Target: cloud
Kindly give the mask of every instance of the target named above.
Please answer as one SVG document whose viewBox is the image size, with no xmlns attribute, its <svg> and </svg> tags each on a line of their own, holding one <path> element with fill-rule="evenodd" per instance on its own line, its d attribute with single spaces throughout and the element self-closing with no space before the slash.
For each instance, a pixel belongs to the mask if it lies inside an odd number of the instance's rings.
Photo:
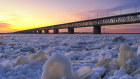
<svg viewBox="0 0 140 79">
<path fill-rule="evenodd" d="M 0 23 L 0 28 L 5 28 L 9 27 L 10 24 L 6 23 Z"/>
<path fill-rule="evenodd" d="M 0 33 L 4 33 L 17 31 L 17 29 L 15 29 L 11 28 L 10 24 L 6 23 L 0 22 Z"/>
<path fill-rule="evenodd" d="M 89 13 L 98 12 L 106 12 L 107 11 L 112 12 L 119 11 L 121 8 L 122 10 L 134 8 L 136 7 L 139 8 L 140 6 L 140 5 L 135 4 L 138 3 L 140 3 L 140 1 L 137 1 L 137 2 L 125 4 L 112 8 L 104 9 L 94 10 L 88 11 Z"/>
<path fill-rule="evenodd" d="M 133 12 L 136 10 L 134 9 L 140 10 L 140 4 L 139 6 L 140 0 L 135 0 L 135 1 L 133 0 L 129 1 L 131 0 L 127 1 L 127 4 L 125 0 L 122 5 L 111 8 L 101 9 L 96 9 L 83 12 L 79 13 L 76 14 L 79 16 L 86 16 L 86 17 L 90 15 L 95 16 L 96 18 L 97 14 L 101 17 L 104 16 L 106 16 L 107 14 L 112 15 L 118 15 L 119 12 L 120 14 L 120 9 L 123 13 L 127 13 L 130 12 L 128 13 Z"/>
</svg>

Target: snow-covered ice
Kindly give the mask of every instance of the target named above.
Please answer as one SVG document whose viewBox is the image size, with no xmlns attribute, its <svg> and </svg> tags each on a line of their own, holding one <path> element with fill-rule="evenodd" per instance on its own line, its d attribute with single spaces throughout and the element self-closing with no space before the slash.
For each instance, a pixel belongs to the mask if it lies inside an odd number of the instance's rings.
<svg viewBox="0 0 140 79">
<path fill-rule="evenodd" d="M 57 74 L 52 74 L 52 72 L 46 72 L 50 69 L 46 69 L 49 67 L 44 63 L 52 63 L 51 61 L 56 58 L 58 63 L 54 63 L 57 65 L 52 68 L 58 68 L 58 70 L 62 70 L 60 72 L 64 73 L 62 69 L 59 68 L 68 68 L 68 70 L 65 70 L 66 73 L 69 72 L 68 74 L 73 76 L 70 78 L 77 79 L 81 78 L 86 79 L 140 79 L 140 34 L 104 34 L 100 35 L 88 34 L 38 34 L 6 34 L 4 35 L 0 35 L 0 79 L 40 79 L 42 75 L 46 76 L 48 76 L 44 74 L 50 73 L 54 76 L 57 76 Z M 60 78 L 63 79 L 67 79 L 67 75 L 65 75 Z M 49 79 L 47 78 L 42 78 L 43 79 Z M 62 63 L 64 64 L 66 65 L 62 65 Z"/>
<path fill-rule="evenodd" d="M 70 61 L 67 57 L 61 54 L 57 53 L 56 53 L 50 57 L 46 62 L 43 67 L 43 72 L 41 78 L 42 79 L 64 79 L 62 78 L 67 79 L 72 79 L 72 69 Z"/>
</svg>

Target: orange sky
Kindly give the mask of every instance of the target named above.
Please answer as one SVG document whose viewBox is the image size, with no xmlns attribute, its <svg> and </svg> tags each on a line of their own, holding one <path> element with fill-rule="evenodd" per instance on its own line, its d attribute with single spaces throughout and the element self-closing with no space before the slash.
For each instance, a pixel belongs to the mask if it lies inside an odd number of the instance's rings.
<svg viewBox="0 0 140 79">
<path fill-rule="evenodd" d="M 120 6 L 125 9 L 123 12 L 133 11 L 135 9 L 128 7 L 128 5 L 126 4 L 132 3 L 136 4 L 138 0 L 133 0 L 135 1 L 130 0 L 126 1 L 119 0 L 115 1 L 110 0 L 106 0 L 106 2 L 103 2 L 104 0 L 64 0 L 0 0 L 0 33 L 4 33 L 11 32 L 28 29 L 36 28 L 41 27 L 58 24 L 63 23 L 76 21 L 83 20 L 90 18 L 96 18 L 97 16 L 97 13 L 100 13 L 98 14 L 100 17 L 105 16 L 106 16 L 106 10 L 109 10 L 114 12 L 109 12 L 110 15 L 119 13 L 119 9 L 118 6 Z M 133 28 L 129 26 L 128 28 L 124 27 L 120 27 L 126 29 Z M 134 28 L 140 28 L 138 26 Z M 110 28 L 108 29 L 114 29 L 112 28 L 114 27 Z M 87 29 L 87 31 L 91 31 L 89 30 Z M 128 8 L 130 8 L 131 9 L 126 9 Z M 105 7 L 102 7 L 103 5 Z M 126 6 L 121 6 L 124 5 Z M 78 29 L 81 30 L 83 29 Z M 100 6 L 101 4 L 102 6 Z"/>
</svg>

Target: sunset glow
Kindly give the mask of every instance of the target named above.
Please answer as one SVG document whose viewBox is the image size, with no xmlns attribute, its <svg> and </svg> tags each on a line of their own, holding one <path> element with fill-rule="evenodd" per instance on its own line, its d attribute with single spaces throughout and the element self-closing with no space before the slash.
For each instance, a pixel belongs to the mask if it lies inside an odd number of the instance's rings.
<svg viewBox="0 0 140 79">
<path fill-rule="evenodd" d="M 65 23 L 70 22 L 78 21 L 82 20 L 95 18 L 102 17 L 114 15 L 122 13 L 127 13 L 131 12 L 140 11 L 140 7 L 139 5 L 140 1 L 138 0 L 118 0 L 114 1 L 110 0 L 106 0 L 107 1 L 103 2 L 104 0 L 0 0 L 0 33 L 14 32 L 15 31 L 23 30 L 41 27 L 52 25 Z M 121 25 L 120 28 L 123 29 L 118 31 L 120 32 L 124 30 L 133 29 L 128 31 L 133 31 L 133 32 L 137 31 L 135 29 L 139 30 L 140 32 L 140 25 L 139 24 L 135 25 Z M 106 27 L 106 29 L 108 28 L 108 30 L 110 29 L 114 30 L 115 29 L 117 30 L 114 32 L 118 32 L 117 27 Z M 93 29 L 89 28 L 85 30 L 88 32 L 89 32 Z M 125 27 L 121 27 L 122 26 L 127 26 Z M 122 9 L 122 11 L 119 10 Z M 80 28 L 79 31 L 81 31 Z M 98 17 L 97 15 L 98 12 Z"/>
</svg>

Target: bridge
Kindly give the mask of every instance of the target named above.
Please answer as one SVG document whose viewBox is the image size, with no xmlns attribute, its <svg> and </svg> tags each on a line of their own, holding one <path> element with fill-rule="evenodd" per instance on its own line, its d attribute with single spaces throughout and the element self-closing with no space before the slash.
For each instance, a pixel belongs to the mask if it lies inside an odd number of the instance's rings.
<svg viewBox="0 0 140 79">
<path fill-rule="evenodd" d="M 93 19 L 92 19 L 81 21 L 74 22 L 62 24 L 49 26 L 38 28 L 21 31 L 15 32 L 13 33 L 20 34 L 43 34 L 42 30 L 43 31 L 44 31 L 45 34 L 49 34 L 49 30 L 53 30 L 54 32 L 54 34 L 58 34 L 59 33 L 59 29 L 68 29 L 68 34 L 74 34 L 74 28 L 87 27 L 91 27 L 92 25 L 93 29 L 93 33 L 96 34 L 101 34 L 101 28 L 102 26 L 111 25 L 127 24 L 129 24 L 140 23 L 140 12 L 137 12 L 133 13 L 119 15 L 106 17 L 99 18 Z"/>
</svg>

